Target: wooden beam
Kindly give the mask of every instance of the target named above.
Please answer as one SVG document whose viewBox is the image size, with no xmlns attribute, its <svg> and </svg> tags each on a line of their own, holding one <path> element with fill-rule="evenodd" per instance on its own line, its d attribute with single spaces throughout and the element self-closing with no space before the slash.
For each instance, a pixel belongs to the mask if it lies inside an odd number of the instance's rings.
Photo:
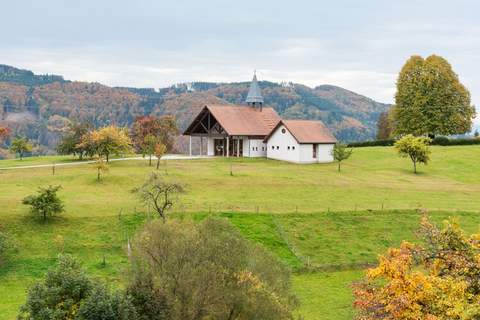
<svg viewBox="0 0 480 320">
<path fill-rule="evenodd" d="M 229 136 L 227 136 L 226 141 L 227 146 L 226 151 L 226 157 L 229 157 Z"/>
<path fill-rule="evenodd" d="M 192 156 L 192 137 L 190 134 L 189 139 L 189 156 Z"/>
</svg>

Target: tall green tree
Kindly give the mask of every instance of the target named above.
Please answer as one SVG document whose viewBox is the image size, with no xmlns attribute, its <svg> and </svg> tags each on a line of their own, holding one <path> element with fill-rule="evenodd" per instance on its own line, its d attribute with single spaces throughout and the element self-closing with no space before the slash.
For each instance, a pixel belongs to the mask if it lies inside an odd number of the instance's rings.
<svg viewBox="0 0 480 320">
<path fill-rule="evenodd" d="M 432 55 L 425 59 L 420 56 L 412 56 L 403 67 L 398 77 L 397 84 L 397 91 L 395 97 L 394 118 L 395 134 L 402 134 L 425 135 L 431 136 L 440 135 L 462 134 L 470 131 L 472 127 L 472 120 L 475 115 L 475 109 L 470 100 L 470 93 L 459 80 L 448 61 L 439 56 Z"/>
<path fill-rule="evenodd" d="M 26 137 L 17 137 L 13 139 L 13 140 L 10 147 L 10 151 L 14 153 L 19 155 L 20 160 L 23 160 L 25 153 L 30 152 L 33 150 L 33 146 Z"/>
</svg>

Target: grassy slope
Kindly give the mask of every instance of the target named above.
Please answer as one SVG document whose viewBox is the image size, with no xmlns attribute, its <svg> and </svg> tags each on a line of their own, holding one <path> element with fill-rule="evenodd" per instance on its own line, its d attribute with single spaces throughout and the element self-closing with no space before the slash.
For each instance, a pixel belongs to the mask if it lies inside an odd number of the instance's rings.
<svg viewBox="0 0 480 320">
<path fill-rule="evenodd" d="M 407 160 L 398 158 L 391 148 L 373 148 L 357 149 L 340 174 L 336 173 L 334 164 L 303 166 L 259 159 L 253 160 L 233 160 L 234 177 L 229 176 L 230 162 L 224 159 L 168 162 L 169 177 L 189 183 L 189 192 L 177 212 L 221 212 L 249 238 L 261 243 L 278 254 L 280 258 L 295 269 L 307 264 L 323 272 L 294 276 L 294 286 L 303 303 L 302 312 L 310 319 L 350 319 L 352 314 L 349 284 L 360 276 L 359 268 L 375 261 L 375 257 L 389 246 L 396 245 L 403 239 L 412 239 L 420 216 L 412 208 L 422 206 L 435 209 L 468 211 L 479 208 L 480 200 L 476 195 L 480 188 L 477 182 L 480 177 L 479 146 L 434 148 L 433 163 L 416 176 L 409 172 L 410 165 Z M 123 250 L 127 236 L 132 236 L 135 228 L 145 219 L 144 215 L 134 213 L 143 210 L 129 190 L 140 183 L 152 169 L 137 161 L 113 163 L 105 181 L 96 183 L 94 170 L 89 165 L 58 169 L 53 177 L 49 168 L 8 171 L 0 171 L 0 225 L 13 238 L 16 249 L 0 269 L 0 319 L 13 319 L 24 297 L 24 288 L 36 278 L 40 277 L 53 262 L 64 242 L 65 251 L 78 255 L 88 269 L 102 278 L 118 281 L 127 264 Z M 65 199 L 67 211 L 63 216 L 45 225 L 32 220 L 20 202 L 23 197 L 40 185 L 62 184 L 61 198 Z M 462 224 L 470 231 L 476 231 L 478 220 L 475 213 L 461 212 L 433 212 L 434 219 L 439 221 L 451 215 L 460 216 Z M 371 212 L 364 209 L 379 209 L 383 203 L 385 210 Z M 106 256 L 107 266 L 101 266 L 102 256 Z M 353 210 L 356 206 L 357 212 L 332 212 Z M 389 208 L 400 208 L 405 210 L 396 211 Z"/>
</svg>

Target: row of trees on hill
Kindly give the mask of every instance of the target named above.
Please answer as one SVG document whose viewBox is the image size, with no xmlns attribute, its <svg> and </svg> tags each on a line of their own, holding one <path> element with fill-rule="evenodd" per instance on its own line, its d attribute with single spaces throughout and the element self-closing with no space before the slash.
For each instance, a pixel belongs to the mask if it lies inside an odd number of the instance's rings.
<svg viewBox="0 0 480 320">
<path fill-rule="evenodd" d="M 472 121 L 476 114 L 475 108 L 471 103 L 470 93 L 460 81 L 458 77 L 447 60 L 437 55 L 431 55 L 425 59 L 415 55 L 408 60 L 403 67 L 397 79 L 397 88 L 394 106 L 388 111 L 380 115 L 377 126 L 377 138 L 380 140 L 402 135 L 411 134 L 417 136 L 428 136 L 432 138 L 438 135 L 445 135 L 462 134 L 472 131 Z"/>
<path fill-rule="evenodd" d="M 61 140 L 57 147 L 58 154 L 72 154 L 77 156 L 81 159 L 85 156 L 91 157 L 95 155 L 105 158 L 108 163 L 111 155 L 117 155 L 135 151 L 150 156 L 150 166 L 152 155 L 160 156 L 173 149 L 174 138 L 178 133 L 174 117 L 170 116 L 157 117 L 149 116 L 137 118 L 130 129 L 118 127 L 113 125 L 97 129 L 94 129 L 89 123 L 76 123 L 71 125 L 68 132 Z"/>
</svg>

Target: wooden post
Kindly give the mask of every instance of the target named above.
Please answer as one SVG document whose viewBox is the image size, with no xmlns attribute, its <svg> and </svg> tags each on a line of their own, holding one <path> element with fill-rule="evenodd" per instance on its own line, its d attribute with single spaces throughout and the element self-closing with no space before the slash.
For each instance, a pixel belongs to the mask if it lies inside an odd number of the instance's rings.
<svg viewBox="0 0 480 320">
<path fill-rule="evenodd" d="M 227 146 L 226 151 L 226 157 L 229 157 L 229 136 L 227 136 L 226 141 Z"/>
<path fill-rule="evenodd" d="M 202 156 L 203 150 L 203 136 L 201 136 L 200 139 L 200 156 Z"/>
<path fill-rule="evenodd" d="M 241 156 L 240 155 L 240 140 L 241 139 L 237 138 L 237 157 Z"/>
<path fill-rule="evenodd" d="M 189 139 L 189 156 L 192 156 L 192 137 L 190 134 Z"/>
</svg>

